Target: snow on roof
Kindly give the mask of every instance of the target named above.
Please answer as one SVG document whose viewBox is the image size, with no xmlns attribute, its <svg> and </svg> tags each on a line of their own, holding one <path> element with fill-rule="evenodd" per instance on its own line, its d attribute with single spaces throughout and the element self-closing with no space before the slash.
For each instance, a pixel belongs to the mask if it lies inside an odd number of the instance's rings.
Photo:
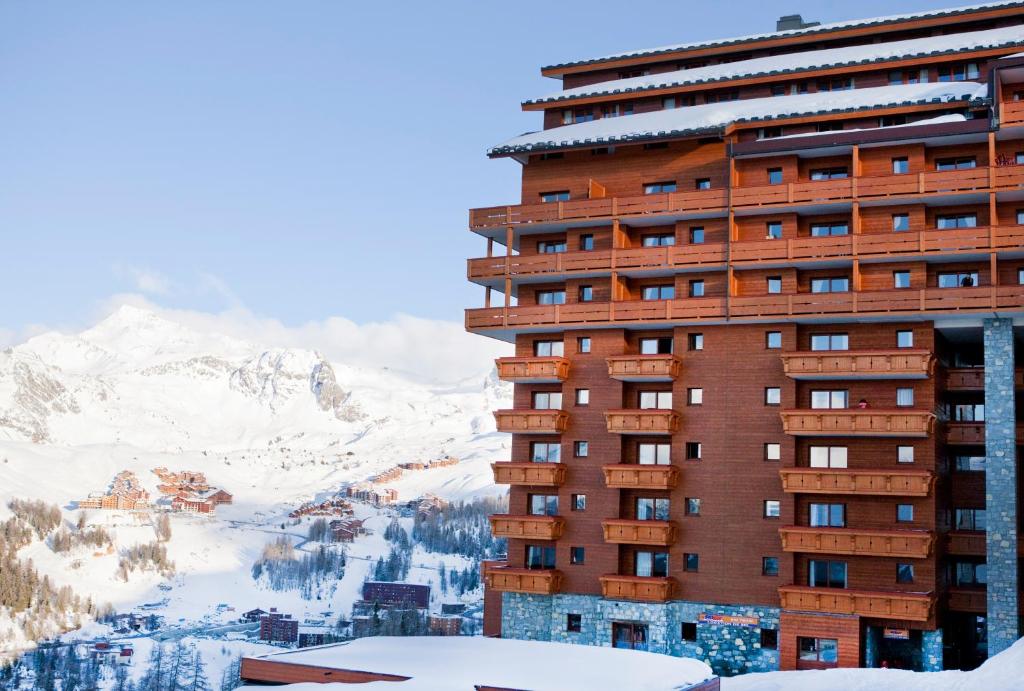
<svg viewBox="0 0 1024 691">
<path fill-rule="evenodd" d="M 903 128 L 957 122 L 962 122 L 966 120 L 966 116 L 960 113 L 952 113 L 924 119 L 917 120 L 900 125 L 892 125 L 885 128 L 888 131 Z M 772 138 L 772 140 L 799 138 L 804 137 L 833 136 L 840 133 L 845 134 L 855 132 L 859 132 L 868 131 L 869 128 L 852 128 L 839 131 L 814 132 L 786 135 Z"/>
<path fill-rule="evenodd" d="M 544 70 L 554 69 L 607 61 L 706 48 L 739 44 L 761 40 L 766 40 L 791 36 L 812 35 L 853 28 L 881 25 L 932 17 L 942 17 L 1006 7 L 1024 7 L 1024 2 L 1017 0 L 1005 0 L 994 2 L 935 10 L 835 22 L 805 28 L 754 34 L 738 37 L 678 44 L 615 54 L 546 66 Z"/>
<path fill-rule="evenodd" d="M 561 690 L 611 688 L 641 691 L 667 691 L 698 683 L 714 676 L 710 667 L 701 661 L 646 652 L 583 645 L 477 637 L 373 637 L 357 639 L 350 642 L 265 655 L 258 658 L 275 662 L 374 672 L 410 677 L 412 682 L 389 682 L 389 688 L 402 689 L 417 688 L 472 689 L 477 685 L 525 689 L 557 689 Z"/>
<path fill-rule="evenodd" d="M 809 70 L 839 67 L 904 58 L 915 58 L 929 55 L 950 54 L 966 51 L 1024 45 L 1024 24 L 989 30 L 829 49 L 772 56 L 704 67 L 616 80 L 569 89 L 524 102 L 528 104 L 560 101 L 599 95 L 618 94 L 695 84 L 703 84 L 752 76 L 777 75 Z"/>
<path fill-rule="evenodd" d="M 636 140 L 718 133 L 729 123 L 768 121 L 780 118 L 843 112 L 926 103 L 985 99 L 988 86 L 974 82 L 949 82 L 945 83 L 911 84 L 743 100 L 672 109 L 612 118 L 606 118 L 524 134 L 509 140 L 489 151 L 492 156 L 575 146 L 599 146 Z"/>
</svg>

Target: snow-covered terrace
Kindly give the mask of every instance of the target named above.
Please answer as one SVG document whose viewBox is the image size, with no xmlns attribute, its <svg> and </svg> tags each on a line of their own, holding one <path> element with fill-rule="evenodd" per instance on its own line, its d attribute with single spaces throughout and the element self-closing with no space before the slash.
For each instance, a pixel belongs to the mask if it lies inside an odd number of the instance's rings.
<svg viewBox="0 0 1024 691">
<path fill-rule="evenodd" d="M 848 113 L 918 105 L 971 102 L 983 102 L 987 95 L 988 85 L 973 82 L 949 82 L 890 86 L 789 96 L 742 100 L 665 110 L 613 118 L 606 118 L 524 134 L 513 138 L 491 149 L 488 153 L 492 156 L 513 155 L 518 153 L 587 146 L 594 147 L 637 141 L 719 134 L 730 124 L 763 122 L 767 124 L 786 118 Z"/>
<path fill-rule="evenodd" d="M 553 103 L 590 97 L 640 93 L 645 91 L 729 81 L 735 79 L 785 75 L 824 69 L 848 67 L 902 59 L 914 59 L 960 53 L 973 50 L 1012 49 L 1024 46 L 1024 25 L 1019 25 L 981 31 L 812 51 L 758 58 L 697 68 L 616 80 L 569 89 L 524 102 L 524 105 Z"/>
</svg>

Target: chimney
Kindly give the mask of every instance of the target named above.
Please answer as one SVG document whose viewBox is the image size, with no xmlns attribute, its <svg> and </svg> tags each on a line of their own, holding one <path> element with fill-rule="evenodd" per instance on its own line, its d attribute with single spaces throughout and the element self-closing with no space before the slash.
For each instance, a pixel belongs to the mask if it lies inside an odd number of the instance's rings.
<svg viewBox="0 0 1024 691">
<path fill-rule="evenodd" d="M 800 14 L 782 16 L 777 20 L 776 27 L 777 32 L 801 29 L 808 28 L 820 25 L 820 22 L 805 22 Z"/>
</svg>

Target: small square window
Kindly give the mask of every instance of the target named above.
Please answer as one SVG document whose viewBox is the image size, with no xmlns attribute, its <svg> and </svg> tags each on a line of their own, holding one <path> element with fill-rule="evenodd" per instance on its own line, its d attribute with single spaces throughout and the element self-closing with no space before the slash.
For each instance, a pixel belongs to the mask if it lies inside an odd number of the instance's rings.
<svg viewBox="0 0 1024 691">
<path fill-rule="evenodd" d="M 911 288 L 911 276 L 910 271 L 904 270 L 893 271 L 894 284 L 894 288 L 899 289 Z"/>
<path fill-rule="evenodd" d="M 703 297 L 705 294 L 705 284 L 704 280 L 691 280 L 688 285 L 689 287 L 689 297 Z"/>
<path fill-rule="evenodd" d="M 582 618 L 580 614 L 572 613 L 566 614 L 566 631 L 569 632 L 577 633 L 581 632 L 582 624 Z"/>
<path fill-rule="evenodd" d="M 594 248 L 594 236 L 591 234 L 583 234 L 579 236 L 579 247 L 581 251 L 592 251 Z"/>
<path fill-rule="evenodd" d="M 899 563 L 897 566 L 896 582 L 902 584 L 914 583 L 914 568 L 912 564 Z"/>
<path fill-rule="evenodd" d="M 901 445 L 902 446 L 898 446 L 897 459 L 899 463 L 914 463 L 914 447 Z"/>
<path fill-rule="evenodd" d="M 896 331 L 897 348 L 913 348 L 914 345 L 913 332 L 908 330 Z"/>
<path fill-rule="evenodd" d="M 771 185 L 783 184 L 783 168 L 767 168 L 768 184 Z"/>
<path fill-rule="evenodd" d="M 778 631 L 775 629 L 760 629 L 760 644 L 762 649 L 769 650 L 774 650 L 778 649 Z"/>
<path fill-rule="evenodd" d="M 577 340 L 577 349 L 578 353 L 585 354 L 591 352 L 591 337 L 578 337 Z"/>
<path fill-rule="evenodd" d="M 781 514 L 781 502 L 778 500 L 765 500 L 763 503 L 763 516 L 766 518 L 780 518 Z"/>
<path fill-rule="evenodd" d="M 914 388 L 898 388 L 896 392 L 896 407 L 912 407 L 914 404 Z"/>
<path fill-rule="evenodd" d="M 697 624 L 693 622 L 683 622 L 681 625 L 681 636 L 682 640 L 692 642 L 697 640 Z"/>
<path fill-rule="evenodd" d="M 766 223 L 766 239 L 778 239 L 782 238 L 783 232 L 783 226 L 781 221 L 770 221 Z"/>
<path fill-rule="evenodd" d="M 695 572 L 699 571 L 699 555 L 695 553 L 684 553 L 684 571 Z"/>
<path fill-rule="evenodd" d="M 572 546 L 570 549 L 570 564 L 577 565 L 585 564 L 585 548 L 580 546 Z"/>
<path fill-rule="evenodd" d="M 902 213 L 904 214 L 892 214 L 892 230 L 898 232 L 907 231 L 910 229 L 909 214 Z"/>
<path fill-rule="evenodd" d="M 702 405 L 703 401 L 703 388 L 689 388 L 687 391 L 687 397 L 688 405 Z"/>
<path fill-rule="evenodd" d="M 892 170 L 893 174 L 905 174 L 909 173 L 909 161 L 907 157 L 898 157 L 896 158 L 892 158 Z"/>
<path fill-rule="evenodd" d="M 578 297 L 578 302 L 589 302 L 593 300 L 593 287 L 588 285 L 579 286 Z"/>
<path fill-rule="evenodd" d="M 710 178 L 698 178 L 695 182 L 695 190 L 707 190 L 711 189 L 711 182 Z"/>
<path fill-rule="evenodd" d="M 913 505 L 909 504 L 898 504 L 896 508 L 896 518 L 897 522 L 913 522 Z"/>
<path fill-rule="evenodd" d="M 768 331 L 766 334 L 766 349 L 782 349 L 782 333 L 777 331 Z"/>
<path fill-rule="evenodd" d="M 1018 209 L 1016 212 L 1016 223 L 1019 225 L 1024 225 L 1024 210 Z M 1018 160 L 1018 166 L 1024 162 Z"/>
<path fill-rule="evenodd" d="M 781 404 L 781 389 L 778 387 L 765 387 L 765 405 L 773 406 L 777 406 Z"/>
<path fill-rule="evenodd" d="M 685 498 L 685 515 L 694 516 L 700 515 L 701 501 L 699 498 Z"/>
<path fill-rule="evenodd" d="M 1020 285 L 1024 285 L 1024 268 L 1019 268 L 1017 273 L 1018 277 L 1018 284 Z"/>
<path fill-rule="evenodd" d="M 586 508 L 586 494 L 572 494 L 571 497 L 571 511 L 584 511 Z"/>
<path fill-rule="evenodd" d="M 702 227 L 691 227 L 689 230 L 689 236 L 690 244 L 703 244 L 705 241 L 705 229 Z"/>
<path fill-rule="evenodd" d="M 690 333 L 688 336 L 688 349 L 691 351 L 702 351 L 704 348 L 704 337 L 702 333 Z"/>
<path fill-rule="evenodd" d="M 777 576 L 779 573 L 779 561 L 777 557 L 764 556 L 766 557 L 762 557 L 762 575 L 769 576 Z"/>
<path fill-rule="evenodd" d="M 767 290 L 767 294 L 781 294 L 782 290 L 782 278 L 779 276 L 772 276 L 766 278 Z"/>
<path fill-rule="evenodd" d="M 577 406 L 585 406 L 589 405 L 589 399 L 590 389 L 575 389 L 575 402 Z"/>
<path fill-rule="evenodd" d="M 587 457 L 589 453 L 589 441 L 575 441 L 574 444 L 574 456 L 580 458 Z"/>
<path fill-rule="evenodd" d="M 764 448 L 765 452 L 764 456 L 766 461 L 781 461 L 781 444 L 777 443 L 765 443 Z"/>
<path fill-rule="evenodd" d="M 700 460 L 702 456 L 702 446 L 700 442 L 694 442 L 686 442 L 685 447 L 685 457 L 689 460 Z"/>
</svg>

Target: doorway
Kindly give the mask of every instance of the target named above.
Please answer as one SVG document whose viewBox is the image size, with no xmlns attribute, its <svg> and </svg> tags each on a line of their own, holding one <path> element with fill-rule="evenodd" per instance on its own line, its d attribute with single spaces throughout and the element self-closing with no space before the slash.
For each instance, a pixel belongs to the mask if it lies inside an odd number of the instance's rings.
<svg viewBox="0 0 1024 691">
<path fill-rule="evenodd" d="M 615 622 L 612 624 L 613 632 L 613 647 L 647 651 L 648 649 L 648 624 L 623 622 Z"/>
</svg>

